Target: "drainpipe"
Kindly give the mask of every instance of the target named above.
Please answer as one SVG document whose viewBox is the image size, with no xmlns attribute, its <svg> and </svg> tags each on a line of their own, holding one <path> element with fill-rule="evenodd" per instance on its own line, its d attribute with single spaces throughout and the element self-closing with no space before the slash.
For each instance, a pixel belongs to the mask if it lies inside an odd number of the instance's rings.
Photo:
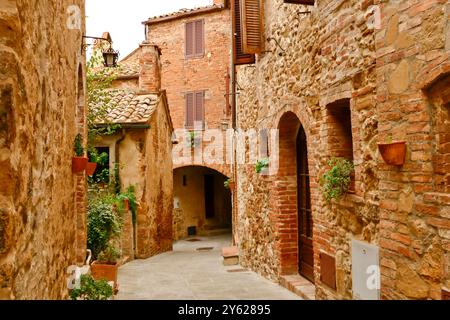
<svg viewBox="0 0 450 320">
<path fill-rule="evenodd" d="M 231 69 L 230 67 L 231 75 L 231 87 L 232 121 L 232 126 L 234 133 L 232 141 L 232 151 L 231 172 L 233 176 L 235 183 L 235 189 L 232 193 L 232 245 L 235 246 L 237 245 L 236 240 L 236 232 L 238 220 L 237 218 L 238 214 L 237 197 L 237 180 L 236 145 L 235 134 L 237 127 L 237 106 L 236 83 L 236 73 L 235 54 L 236 50 L 235 43 L 236 31 L 235 33 L 234 14 L 234 6 L 232 6 L 231 11 L 232 24 L 231 37 Z"/>
</svg>

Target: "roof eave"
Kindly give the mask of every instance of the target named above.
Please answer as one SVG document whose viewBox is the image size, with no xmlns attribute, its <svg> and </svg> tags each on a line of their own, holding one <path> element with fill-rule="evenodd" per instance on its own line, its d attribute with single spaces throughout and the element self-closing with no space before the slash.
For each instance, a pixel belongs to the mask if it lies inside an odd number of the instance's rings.
<svg viewBox="0 0 450 320">
<path fill-rule="evenodd" d="M 191 16 L 216 12 L 226 9 L 226 7 L 222 5 L 219 6 L 203 8 L 196 10 L 191 11 L 189 12 L 185 12 L 175 13 L 175 14 L 162 17 L 152 18 L 141 23 L 144 25 L 149 25 L 161 23 L 188 17 Z"/>
</svg>

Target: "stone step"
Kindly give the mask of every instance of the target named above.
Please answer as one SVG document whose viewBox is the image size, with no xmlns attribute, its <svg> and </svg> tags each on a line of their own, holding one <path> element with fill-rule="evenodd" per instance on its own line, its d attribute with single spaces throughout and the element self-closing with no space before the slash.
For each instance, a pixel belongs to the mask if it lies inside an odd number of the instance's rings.
<svg viewBox="0 0 450 320">
<path fill-rule="evenodd" d="M 239 263 L 239 251 L 237 247 L 225 247 L 222 249 L 223 263 L 225 266 L 229 266 L 238 265 Z"/>
<path fill-rule="evenodd" d="M 287 276 L 280 276 L 280 285 L 282 286 L 306 300 L 315 300 L 315 285 L 303 277 L 299 275 L 291 275 Z"/>
<path fill-rule="evenodd" d="M 222 235 L 231 234 L 231 229 L 227 229 L 217 229 L 203 230 L 199 232 L 199 236 L 209 237 L 213 236 L 217 236 Z"/>
</svg>

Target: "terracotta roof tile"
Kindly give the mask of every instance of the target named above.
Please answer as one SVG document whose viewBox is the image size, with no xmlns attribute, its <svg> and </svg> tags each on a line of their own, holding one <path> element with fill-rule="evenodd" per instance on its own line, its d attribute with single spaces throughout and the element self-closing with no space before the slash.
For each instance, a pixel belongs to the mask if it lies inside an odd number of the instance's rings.
<svg viewBox="0 0 450 320">
<path fill-rule="evenodd" d="M 108 122 L 120 124 L 135 123 L 147 123 L 158 105 L 159 99 L 158 95 L 154 94 L 143 95 L 139 95 L 131 91 L 115 89 L 108 90 L 111 101 L 109 102 L 110 108 L 106 117 Z M 97 124 L 105 123 L 105 120 L 98 120 Z"/>
<path fill-rule="evenodd" d="M 221 9 L 225 8 L 224 5 L 218 4 L 214 4 L 212 5 L 199 7 L 191 8 L 190 9 L 184 8 L 174 12 L 157 16 L 151 17 L 146 21 L 142 23 L 151 23 L 155 21 L 164 20 L 168 19 L 169 20 L 188 15 L 198 13 L 204 11 L 208 11 L 216 9 Z"/>
</svg>

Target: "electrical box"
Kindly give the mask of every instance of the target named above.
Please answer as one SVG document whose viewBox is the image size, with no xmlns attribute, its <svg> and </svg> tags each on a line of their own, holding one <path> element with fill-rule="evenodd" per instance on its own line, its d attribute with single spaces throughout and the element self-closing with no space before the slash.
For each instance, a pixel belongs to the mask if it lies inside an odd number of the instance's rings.
<svg viewBox="0 0 450 320">
<path fill-rule="evenodd" d="M 380 300 L 380 278 L 379 255 L 379 249 L 377 246 L 364 242 L 356 240 L 352 240 L 351 244 L 352 266 L 352 274 L 353 298 L 357 300 Z"/>
</svg>

